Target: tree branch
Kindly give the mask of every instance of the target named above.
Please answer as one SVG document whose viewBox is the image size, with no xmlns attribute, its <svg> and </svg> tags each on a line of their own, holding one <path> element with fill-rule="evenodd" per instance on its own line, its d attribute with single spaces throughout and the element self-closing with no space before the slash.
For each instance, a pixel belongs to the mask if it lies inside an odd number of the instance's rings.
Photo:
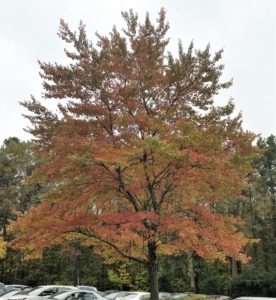
<svg viewBox="0 0 276 300">
<path fill-rule="evenodd" d="M 96 234 L 84 229 L 85 228 L 78 228 L 72 231 L 71 232 L 83 234 L 84 235 L 95 239 L 111 247 L 122 256 L 125 258 L 130 259 L 142 264 L 147 265 L 147 261 L 134 256 L 128 254 L 123 251 L 116 245 L 113 242 L 103 239 L 97 235 Z"/>
</svg>

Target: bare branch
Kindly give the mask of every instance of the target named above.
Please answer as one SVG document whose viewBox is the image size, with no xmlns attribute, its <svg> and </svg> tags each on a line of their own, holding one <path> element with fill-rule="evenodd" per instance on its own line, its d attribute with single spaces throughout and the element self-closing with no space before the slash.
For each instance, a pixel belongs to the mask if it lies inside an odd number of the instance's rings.
<svg viewBox="0 0 276 300">
<path fill-rule="evenodd" d="M 125 258 L 130 259 L 139 263 L 141 263 L 145 265 L 147 265 L 147 261 L 134 256 L 128 254 L 123 251 L 116 245 L 112 242 L 104 239 L 100 237 L 94 233 L 91 232 L 86 229 L 82 228 L 78 228 L 76 229 L 70 232 L 72 232 L 79 233 L 84 235 L 95 239 L 111 247 L 122 256 Z"/>
</svg>

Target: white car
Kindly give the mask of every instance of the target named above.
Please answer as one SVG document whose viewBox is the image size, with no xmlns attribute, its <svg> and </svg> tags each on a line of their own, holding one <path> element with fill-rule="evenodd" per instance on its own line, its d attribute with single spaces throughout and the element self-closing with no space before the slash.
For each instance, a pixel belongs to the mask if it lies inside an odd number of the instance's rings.
<svg viewBox="0 0 276 300">
<path fill-rule="evenodd" d="M 15 295 L 18 294 L 22 293 L 22 291 L 18 289 L 13 289 L 15 290 L 10 290 L 3 292 L 0 296 L 0 300 L 6 300 Z"/>
<path fill-rule="evenodd" d="M 22 291 L 28 288 L 30 288 L 29 286 L 20 284 L 8 284 L 10 285 L 5 285 L 4 289 L 7 290 L 5 291 L 17 289 Z"/>
<path fill-rule="evenodd" d="M 91 290 L 76 289 L 78 290 L 73 290 L 69 291 L 61 292 L 60 293 L 55 295 L 48 298 L 50 300 L 107 300 L 96 292 Z"/>
<path fill-rule="evenodd" d="M 19 294 L 9 297 L 8 300 L 41 300 L 45 298 L 47 298 L 61 292 L 62 291 L 66 291 L 74 289 L 78 289 L 76 287 L 68 286 L 50 285 L 46 285 L 48 286 L 40 286 L 32 289 L 25 292 L 24 291 Z"/>
<path fill-rule="evenodd" d="M 105 295 L 105 299 L 106 298 L 110 300 L 114 300 L 120 297 L 124 297 L 123 296 L 128 294 L 131 292 L 127 291 L 117 291 L 119 292 L 114 292 L 107 295 Z"/>
<path fill-rule="evenodd" d="M 122 296 L 117 297 L 116 300 L 146 300 L 150 299 L 150 293 L 148 292 L 130 292 Z"/>
<path fill-rule="evenodd" d="M 88 290 L 97 291 L 97 288 L 93 286 L 89 286 L 77 285 L 79 286 L 75 286 L 79 289 L 84 290 Z"/>
<path fill-rule="evenodd" d="M 77 286 L 75 287 L 81 290 L 95 291 L 95 292 L 105 298 L 105 293 L 97 290 L 97 288 L 93 286 Z"/>
</svg>

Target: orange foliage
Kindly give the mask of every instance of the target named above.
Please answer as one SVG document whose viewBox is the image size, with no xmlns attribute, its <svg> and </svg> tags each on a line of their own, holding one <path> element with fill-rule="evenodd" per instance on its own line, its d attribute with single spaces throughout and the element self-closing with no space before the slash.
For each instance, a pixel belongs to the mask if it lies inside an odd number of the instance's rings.
<svg viewBox="0 0 276 300">
<path fill-rule="evenodd" d="M 94 47 L 86 37 L 84 25 L 80 25 L 78 34 L 72 32 L 62 20 L 59 34 L 61 38 L 75 47 L 75 52 L 65 51 L 72 63 L 67 66 L 40 62 L 41 75 L 44 80 L 44 94 L 46 98 L 62 99 L 58 116 L 49 111 L 34 99 L 23 104 L 33 115 L 28 116 L 34 128 L 30 129 L 35 138 L 38 150 L 45 163 L 33 174 L 34 180 L 50 183 L 51 189 L 45 196 L 42 204 L 28 212 L 11 225 L 16 235 L 13 245 L 18 248 L 41 249 L 62 242 L 74 232 L 86 237 L 86 242 L 94 244 L 99 253 L 104 253 L 102 247 L 109 247 L 125 257 L 146 263 L 149 258 L 147 246 L 152 242 L 157 248 L 157 254 L 177 254 L 191 250 L 204 257 L 224 259 L 228 255 L 244 261 L 248 259 L 241 251 L 249 240 L 237 231 L 237 220 L 227 215 L 220 215 L 215 209 L 215 203 L 226 197 L 232 198 L 239 196 L 246 176 L 250 169 L 250 160 L 254 152 L 252 145 L 254 135 L 242 130 L 240 116 L 232 117 L 234 107 L 232 102 L 220 107 L 214 105 L 214 97 L 221 89 L 230 87 L 230 82 L 220 83 L 222 67 L 219 63 L 221 51 L 211 55 L 208 47 L 202 51 L 194 51 L 192 43 L 186 52 L 179 45 L 179 56 L 175 58 L 165 52 L 168 41 L 165 35 L 168 29 L 162 9 L 156 27 L 147 17 L 144 24 L 138 24 L 136 16 L 132 12 L 123 14 L 127 24 L 123 35 L 115 29 L 106 37 L 98 35 L 98 44 Z"/>
</svg>

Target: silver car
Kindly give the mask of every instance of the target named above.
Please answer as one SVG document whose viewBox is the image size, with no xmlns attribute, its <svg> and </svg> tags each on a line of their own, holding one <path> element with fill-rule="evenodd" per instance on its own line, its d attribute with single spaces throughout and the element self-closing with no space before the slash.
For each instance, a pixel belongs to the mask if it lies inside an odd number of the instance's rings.
<svg viewBox="0 0 276 300">
<path fill-rule="evenodd" d="M 49 297 L 61 292 L 62 291 L 66 291 L 74 289 L 74 290 L 78 288 L 71 286 L 50 285 L 45 285 L 47 286 L 40 286 L 32 289 L 25 292 L 24 291 L 9 298 L 7 299 L 12 300 L 42 300 Z"/>
<path fill-rule="evenodd" d="M 76 289 L 78 290 L 74 290 L 58 293 L 60 294 L 57 294 L 48 298 L 50 300 L 107 300 L 95 291 L 90 290 Z"/>
</svg>

